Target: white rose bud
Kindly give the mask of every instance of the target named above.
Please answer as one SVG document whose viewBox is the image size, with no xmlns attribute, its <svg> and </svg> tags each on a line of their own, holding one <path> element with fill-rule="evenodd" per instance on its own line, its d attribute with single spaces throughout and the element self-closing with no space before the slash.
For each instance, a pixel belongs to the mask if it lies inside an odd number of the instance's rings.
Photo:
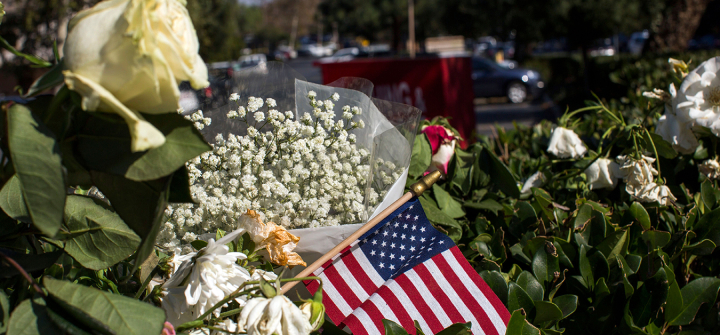
<svg viewBox="0 0 720 335">
<path fill-rule="evenodd" d="M 534 188 L 540 187 L 544 184 L 546 180 L 544 176 L 541 172 L 539 172 L 539 171 L 529 177 L 523 185 L 521 189 L 521 193 L 522 195 L 526 195 L 531 193 L 531 188 L 536 187 Z"/>
<path fill-rule="evenodd" d="M 584 172 L 586 174 L 588 185 L 590 190 L 605 188 L 613 189 L 617 186 L 619 177 L 621 178 L 620 166 L 611 160 L 606 158 L 601 158 L 592 163 Z"/>
<path fill-rule="evenodd" d="M 197 89 L 208 86 L 207 68 L 198 54 L 199 46 L 196 34 L 183 1 L 175 0 L 107 0 L 77 14 L 68 25 L 69 32 L 64 48 L 65 83 L 83 97 L 82 106 L 84 110 L 118 113 L 128 124 L 132 138 L 132 151 L 142 151 L 163 145 L 165 139 L 162 133 L 144 119 L 138 112 L 157 114 L 175 112 L 179 107 L 179 82 L 188 81 Z"/>
<path fill-rule="evenodd" d="M 249 335 L 298 334 L 298 335 L 307 334 L 313 331 L 313 327 L 310 323 L 307 316 L 291 301 L 285 295 L 278 295 L 270 299 L 261 297 L 249 300 L 242 310 L 238 320 L 238 324 L 241 332 L 245 332 Z"/>
<path fill-rule="evenodd" d="M 553 131 L 547 151 L 560 158 L 572 158 L 574 159 L 582 157 L 586 153 L 587 149 L 577 134 L 571 130 L 561 127 L 556 127 Z"/>
</svg>

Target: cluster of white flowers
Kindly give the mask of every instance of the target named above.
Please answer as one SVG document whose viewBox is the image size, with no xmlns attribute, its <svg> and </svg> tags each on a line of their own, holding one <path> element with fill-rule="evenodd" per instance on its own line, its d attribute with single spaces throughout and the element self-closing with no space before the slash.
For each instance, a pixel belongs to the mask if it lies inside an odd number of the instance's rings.
<svg viewBox="0 0 720 335">
<path fill-rule="evenodd" d="M 643 202 L 652 202 L 656 201 L 660 204 L 666 206 L 670 205 L 676 199 L 666 185 L 657 184 L 654 180 L 654 176 L 657 176 L 658 172 L 653 166 L 656 158 L 648 157 L 643 155 L 642 159 L 635 159 L 628 156 L 618 156 L 617 158 L 620 163 L 619 171 L 626 184 L 626 190 L 633 198 Z"/>
<path fill-rule="evenodd" d="M 160 246 L 173 249 L 193 241 L 201 234 L 221 229 L 232 230 L 236 228 L 238 217 L 250 209 L 264 214 L 263 220 L 273 221 L 286 228 L 304 228 L 363 222 L 383 198 L 388 188 L 400 175 L 403 169 L 388 161 L 377 160 L 371 170 L 369 150 L 356 146 L 356 135 L 348 132 L 365 127 L 364 120 L 353 120 L 363 109 L 348 106 L 342 107 L 342 115 L 337 121 L 333 103 L 340 98 L 336 92 L 327 100 L 321 101 L 313 90 L 308 95 L 313 112 L 304 114 L 297 121 L 292 111 L 281 112 L 276 109 L 276 100 L 249 97 L 246 105 L 226 113 L 228 118 L 247 125 L 246 136 L 230 134 L 226 139 L 219 133 L 215 139 L 214 150 L 203 154 L 188 163 L 192 196 L 199 204 L 170 205 L 166 211 L 167 220 L 159 237 Z M 199 111 L 189 117 L 199 128 L 210 123 Z M 368 177 L 375 176 L 368 189 Z"/>
</svg>

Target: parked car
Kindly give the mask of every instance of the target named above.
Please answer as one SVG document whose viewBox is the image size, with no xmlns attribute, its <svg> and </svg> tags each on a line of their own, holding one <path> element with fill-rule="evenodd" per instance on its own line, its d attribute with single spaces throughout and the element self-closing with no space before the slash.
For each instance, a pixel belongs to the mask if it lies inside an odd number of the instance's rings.
<svg viewBox="0 0 720 335">
<path fill-rule="evenodd" d="M 302 45 L 298 51 L 298 56 L 302 56 L 321 57 L 328 56 L 332 55 L 333 50 L 329 47 L 323 46 L 319 46 L 315 44 L 306 44 Z"/>
<path fill-rule="evenodd" d="M 539 73 L 535 71 L 521 68 L 508 69 L 499 65 L 493 61 L 482 57 L 472 57 L 472 70 L 473 90 L 476 97 L 495 97 L 506 96 L 511 103 L 520 103 L 526 101 L 531 97 L 536 97 L 540 95 L 544 87 L 544 83 L 541 78 Z"/>
<path fill-rule="evenodd" d="M 248 55 L 240 57 L 239 61 L 240 67 L 241 69 L 251 67 L 258 65 L 267 63 L 267 58 L 265 54 L 250 54 L 252 55 Z"/>
<path fill-rule="evenodd" d="M 330 63 L 343 62 L 351 60 L 361 55 L 361 49 L 356 47 L 347 48 L 341 49 L 331 56 L 320 58 L 317 63 Z"/>
</svg>

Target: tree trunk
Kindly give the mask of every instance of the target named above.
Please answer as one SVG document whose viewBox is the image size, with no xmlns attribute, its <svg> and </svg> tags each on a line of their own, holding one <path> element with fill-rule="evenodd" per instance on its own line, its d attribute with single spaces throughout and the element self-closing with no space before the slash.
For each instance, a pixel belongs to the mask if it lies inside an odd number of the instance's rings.
<svg viewBox="0 0 720 335">
<path fill-rule="evenodd" d="M 669 6 L 670 11 L 664 18 L 659 25 L 650 40 L 648 51 L 653 52 L 680 52 L 686 50 L 688 41 L 692 38 L 699 24 L 703 14 L 710 0 L 675 0 L 673 4 Z"/>
</svg>

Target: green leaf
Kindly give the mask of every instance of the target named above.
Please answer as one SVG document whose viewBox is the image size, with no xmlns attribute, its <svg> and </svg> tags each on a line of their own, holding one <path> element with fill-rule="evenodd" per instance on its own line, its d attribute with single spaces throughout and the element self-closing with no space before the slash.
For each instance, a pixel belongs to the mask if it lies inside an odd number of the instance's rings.
<svg viewBox="0 0 720 335">
<path fill-rule="evenodd" d="M 526 311 L 529 315 L 534 315 L 534 309 L 535 303 L 531 297 L 520 286 L 513 282 L 510 282 L 509 286 L 508 295 L 508 311 L 516 311 L 522 309 Z"/>
<path fill-rule="evenodd" d="M 462 208 L 462 205 L 457 201 L 446 191 L 436 183 L 432 187 L 433 194 L 437 202 L 440 209 L 446 214 L 452 218 L 459 218 L 465 216 L 465 213 Z"/>
<path fill-rule="evenodd" d="M 557 254 L 554 255 L 547 252 L 545 247 L 540 247 L 535 253 L 533 258 L 532 267 L 533 272 L 540 283 L 544 288 L 549 283 L 553 283 L 556 272 L 559 276 L 559 262 Z"/>
<path fill-rule="evenodd" d="M 170 183 L 170 178 L 163 178 L 156 180 L 142 182 L 132 181 L 120 176 L 94 171 L 90 171 L 93 182 L 109 200 L 116 212 L 123 220 L 142 240 L 135 257 L 136 264 L 140 264 L 153 252 L 155 241 L 161 227 L 161 223 L 168 200 L 168 190 Z"/>
<path fill-rule="evenodd" d="M 495 154 L 489 150 L 482 150 L 480 160 L 481 169 L 487 172 L 491 178 L 491 182 L 497 186 L 501 191 L 511 197 L 516 198 L 520 196 L 520 191 L 517 185 L 517 181 L 505 164 L 501 162 Z"/>
<path fill-rule="evenodd" d="M 435 334 L 436 335 L 468 335 L 472 334 L 471 330 L 472 326 L 470 321 L 466 323 L 455 323 L 448 327 Z"/>
<path fill-rule="evenodd" d="M 630 213 L 635 220 L 640 223 L 640 224 L 644 230 L 648 230 L 652 228 L 649 216 L 645 208 L 641 204 L 637 202 L 633 202 L 630 207 L 629 210 Z"/>
<path fill-rule="evenodd" d="M 693 280 L 680 290 L 683 304 L 682 309 L 678 310 L 672 309 L 667 314 L 674 317 L 667 317 L 668 324 L 678 326 L 690 324 L 693 321 L 698 310 L 703 303 L 713 303 L 717 297 L 718 289 L 720 289 L 720 279 L 711 277 L 704 277 Z M 673 297 L 674 302 L 678 303 L 676 297 Z"/>
<path fill-rule="evenodd" d="M 16 252 L 4 248 L 0 248 L 0 251 L 15 261 L 27 272 L 33 272 L 45 269 L 53 265 L 58 259 L 62 255 L 62 251 L 56 251 L 37 254 L 28 254 Z M 0 278 L 7 278 L 21 274 L 18 270 L 12 266 L 4 262 L 0 262 Z"/>
<path fill-rule="evenodd" d="M 720 208 L 705 213 L 694 225 L 693 231 L 697 234 L 695 241 L 700 241 L 705 239 L 709 239 L 717 245 L 720 244 Z"/>
<path fill-rule="evenodd" d="M 66 281 L 56 280 L 46 276 L 42 282 L 52 298 L 74 307 L 118 334 L 160 334 L 165 320 L 165 312 L 161 309 L 140 301 L 120 295 L 113 294 Z M 97 326 L 92 324 L 84 324 L 89 327 Z M 78 320 L 84 323 L 83 319 Z"/>
<path fill-rule="evenodd" d="M 65 231 L 64 250 L 84 267 L 94 270 L 101 270 L 111 266 L 127 258 L 135 252 L 141 241 L 140 237 L 131 230 L 120 217 L 101 201 L 93 198 L 73 195 L 67 197 L 65 213 Z"/>
<path fill-rule="evenodd" d="M 427 137 L 424 133 L 417 135 L 413 144 L 412 154 L 408 174 L 412 177 L 420 177 L 427 170 L 431 163 L 432 153 L 432 149 Z"/>
<path fill-rule="evenodd" d="M 543 300 L 544 296 L 544 290 L 541 284 L 537 280 L 531 273 L 527 271 L 523 271 L 517 278 L 516 283 L 525 290 L 532 299 L 537 302 Z"/>
<path fill-rule="evenodd" d="M 589 289 L 594 290 L 594 284 L 599 278 L 603 278 L 607 279 L 609 271 L 609 266 L 606 259 L 603 254 L 596 249 L 590 249 L 583 245 L 580 247 L 580 260 L 579 264 L 581 276 L 589 286 Z"/>
<path fill-rule="evenodd" d="M 603 253 L 607 259 L 614 259 L 616 255 L 623 256 L 627 253 L 628 243 L 629 245 L 628 233 L 628 230 L 617 231 L 611 234 L 603 241 L 596 248 Z"/>
<path fill-rule="evenodd" d="M 169 175 L 179 169 L 189 160 L 203 153 L 212 149 L 192 123 L 180 115 L 171 113 L 158 115 L 143 115 L 146 119 L 165 135 L 166 141 L 162 146 L 143 152 L 134 153 L 130 151 L 130 137 L 128 127 L 123 120 L 113 115 L 105 116 L 101 118 L 93 116 L 89 118 L 85 126 L 78 135 L 77 151 L 86 168 L 92 170 L 124 176 L 132 181 L 146 181 L 158 179 Z"/>
<path fill-rule="evenodd" d="M 551 221 L 555 221 L 555 218 L 553 214 L 553 204 L 552 197 L 545 191 L 541 189 L 537 188 L 532 188 L 532 192 L 535 199 L 543 214 L 544 213 L 547 220 Z"/>
<path fill-rule="evenodd" d="M 384 326 L 385 334 L 388 335 L 408 335 L 408 333 L 402 326 L 398 324 L 393 321 L 386 319 L 382 319 L 382 322 Z"/>
<path fill-rule="evenodd" d="M 31 223 L 32 222 L 23 196 L 19 178 L 15 175 L 13 175 L 0 190 L 0 206 L 7 215 L 13 219 L 27 223 Z"/>
<path fill-rule="evenodd" d="M 208 244 L 208 242 L 201 240 L 195 240 L 190 243 L 194 249 L 199 250 L 200 250 L 207 246 Z"/>
<path fill-rule="evenodd" d="M 566 295 L 558 296 L 551 301 L 558 306 L 561 310 L 563 314 L 563 318 L 565 318 L 572 314 L 577 309 L 578 303 L 578 296 L 574 295 L 570 295 Z"/>
<path fill-rule="evenodd" d="M 671 234 L 667 232 L 663 231 L 644 231 L 641 236 L 644 241 L 650 245 L 650 249 L 653 250 L 663 247 L 669 243 L 671 238 Z"/>
<path fill-rule="evenodd" d="M 8 143 L 13 164 L 21 185 L 22 192 L 33 224 L 44 234 L 52 237 L 56 234 L 61 224 L 66 193 L 59 147 L 54 135 L 24 106 L 15 104 L 7 112 Z"/>
<path fill-rule="evenodd" d="M 664 269 L 660 268 L 656 274 L 644 282 L 642 286 L 637 289 L 630 300 L 630 309 L 634 324 L 640 327 L 644 327 L 650 323 L 652 317 L 657 314 L 660 308 L 665 302 L 667 298 L 669 288 L 667 275 Z"/>
<path fill-rule="evenodd" d="M 550 321 L 560 321 L 563 317 L 563 313 L 559 307 L 552 302 L 544 301 L 536 301 L 535 303 L 536 315 L 533 323 L 538 325 Z"/>
<path fill-rule="evenodd" d="M 668 277 L 669 281 L 669 288 L 667 302 L 664 308 L 665 312 L 665 320 L 669 322 L 669 321 L 677 319 L 683 311 L 683 307 L 684 303 L 682 293 L 677 282 L 674 278 L 672 274 Z"/>
<path fill-rule="evenodd" d="M 705 180 L 701 185 L 701 198 L 704 204 L 708 210 L 712 210 L 715 206 L 717 202 L 717 199 L 715 195 L 715 188 L 711 180 Z"/>
<path fill-rule="evenodd" d="M 491 199 L 486 199 L 479 202 L 475 202 L 467 201 L 463 203 L 463 206 L 470 208 L 490 211 L 496 213 L 503 210 L 503 206 L 495 200 Z"/>
<path fill-rule="evenodd" d="M 688 251 L 695 255 L 711 255 L 716 246 L 711 240 L 705 239 L 704 240 L 691 244 L 682 247 L 682 251 Z"/>
<path fill-rule="evenodd" d="M 18 305 L 12 313 L 8 322 L 7 335 L 59 335 L 63 334 L 52 322 L 48 316 L 46 304 L 41 298 L 29 299 L 25 300 Z"/>
<path fill-rule="evenodd" d="M 505 334 L 510 335 L 541 335 L 540 330 L 528 322 L 526 320 L 526 316 L 524 311 L 518 310 L 513 312 L 510 319 L 508 323 L 507 329 Z"/>
<path fill-rule="evenodd" d="M 64 77 L 62 73 L 63 69 L 63 63 L 62 61 L 59 63 L 54 65 L 50 70 L 35 81 L 30 87 L 24 97 L 30 97 L 61 84 L 63 83 Z"/>
<path fill-rule="evenodd" d="M 461 229 L 460 224 L 454 219 L 446 214 L 435 205 L 432 200 L 428 200 L 423 196 L 419 198 L 419 199 L 422 206 L 426 214 L 428 219 L 432 222 L 438 224 L 457 228 Z"/>
<path fill-rule="evenodd" d="M 34 64 L 40 67 L 49 67 L 53 64 L 44 60 L 33 55 L 23 53 L 19 51 L 7 42 L 4 38 L 0 37 L 0 47 L 5 48 L 13 54 L 19 57 L 21 57 Z"/>
<path fill-rule="evenodd" d="M 9 320 L 10 310 L 11 307 L 7 296 L 4 291 L 0 290 L 0 334 L 4 333 L 7 329 Z"/>
<path fill-rule="evenodd" d="M 479 274 L 483 280 L 493 291 L 500 300 L 507 306 L 508 304 L 508 285 L 506 281 L 501 273 L 497 271 L 481 271 Z"/>
<path fill-rule="evenodd" d="M 190 190 L 190 184 L 188 172 L 187 168 L 184 164 L 183 166 L 173 173 L 170 186 L 169 193 L 169 197 L 168 201 L 171 203 L 195 203 L 195 201 L 192 197 Z"/>
<path fill-rule="evenodd" d="M 645 147 L 649 152 L 653 152 L 653 142 L 659 156 L 669 159 L 673 159 L 678 155 L 670 143 L 666 141 L 659 135 L 655 133 L 646 131 L 643 136 L 643 138 L 645 141 Z"/>
</svg>

